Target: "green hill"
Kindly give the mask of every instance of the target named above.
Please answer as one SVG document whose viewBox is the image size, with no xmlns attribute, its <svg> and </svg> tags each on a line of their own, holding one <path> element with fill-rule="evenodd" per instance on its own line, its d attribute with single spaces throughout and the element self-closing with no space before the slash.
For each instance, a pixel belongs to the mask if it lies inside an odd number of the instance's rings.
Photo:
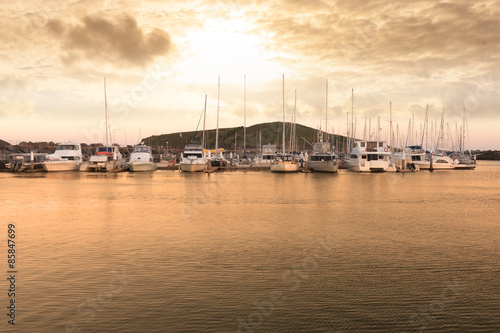
<svg viewBox="0 0 500 333">
<path fill-rule="evenodd" d="M 247 138 L 246 146 L 248 150 L 255 150 L 259 145 L 259 137 L 261 137 L 262 146 L 269 143 L 277 145 L 281 150 L 282 140 L 282 122 L 272 122 L 253 125 L 247 128 Z M 147 145 L 155 147 L 165 147 L 168 141 L 168 148 L 175 149 L 183 149 L 186 142 L 192 141 L 195 133 L 194 131 L 187 132 L 164 134 L 148 137 L 141 140 Z M 235 134 L 236 138 L 237 150 L 243 150 L 243 140 L 244 132 L 243 126 L 238 127 L 219 129 L 219 148 L 223 148 L 228 151 L 235 149 Z M 304 142 L 303 138 L 312 143 L 316 141 L 317 130 L 303 125 L 297 124 L 296 126 L 297 150 L 311 150 L 311 146 Z M 206 148 L 215 149 L 215 139 L 216 129 L 206 130 Z M 337 147 L 336 151 L 343 151 L 346 140 L 345 136 L 331 135 L 331 138 Z M 290 148 L 290 123 L 286 122 L 286 145 Z M 202 142 L 202 131 L 197 131 L 195 141 Z"/>
</svg>

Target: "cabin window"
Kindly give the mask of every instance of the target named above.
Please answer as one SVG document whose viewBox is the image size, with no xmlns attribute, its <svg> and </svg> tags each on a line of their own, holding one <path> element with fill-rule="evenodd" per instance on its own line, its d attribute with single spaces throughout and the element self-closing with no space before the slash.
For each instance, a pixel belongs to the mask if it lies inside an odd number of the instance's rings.
<svg viewBox="0 0 500 333">
<path fill-rule="evenodd" d="M 379 156 L 376 154 L 371 154 L 367 155 L 367 160 L 370 161 L 375 161 L 379 159 Z"/>
<path fill-rule="evenodd" d="M 383 142 L 379 142 L 378 146 L 381 147 L 383 147 Z"/>
<path fill-rule="evenodd" d="M 350 157 L 350 158 L 355 159 L 359 158 L 357 157 L 359 156 L 355 154 L 351 154 Z"/>
<path fill-rule="evenodd" d="M 367 157 L 367 155 L 361 155 L 361 159 L 366 159 Z"/>
<path fill-rule="evenodd" d="M 186 158 L 191 156 L 199 158 L 202 158 L 202 154 L 200 153 L 185 153 L 184 155 Z"/>
<path fill-rule="evenodd" d="M 360 144 L 363 149 L 365 146 L 365 142 L 361 142 Z"/>
</svg>

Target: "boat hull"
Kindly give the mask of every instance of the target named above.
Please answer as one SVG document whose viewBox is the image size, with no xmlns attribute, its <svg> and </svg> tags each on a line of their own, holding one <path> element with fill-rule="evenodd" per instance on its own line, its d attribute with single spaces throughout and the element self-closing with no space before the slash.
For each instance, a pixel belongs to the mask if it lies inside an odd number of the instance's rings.
<svg viewBox="0 0 500 333">
<path fill-rule="evenodd" d="M 80 167 L 80 164 L 76 162 L 72 161 L 56 161 L 52 162 L 48 162 L 42 163 L 42 165 L 45 171 L 50 172 L 72 171 L 78 171 Z"/>
<path fill-rule="evenodd" d="M 358 172 L 383 172 L 396 171 L 396 169 L 394 165 L 385 161 L 368 161 L 370 162 L 358 163 L 349 163 L 349 168 L 348 166 L 349 171 Z"/>
<path fill-rule="evenodd" d="M 202 172 L 205 168 L 205 164 L 195 163 L 193 164 L 180 164 L 180 168 L 182 172 Z"/>
<path fill-rule="evenodd" d="M 132 163 L 128 163 L 128 165 L 129 171 L 136 172 L 141 172 L 154 171 L 157 169 L 157 165 L 155 163 L 149 162 L 134 162 Z"/>
<path fill-rule="evenodd" d="M 278 163 L 271 165 L 271 167 L 270 168 L 272 172 L 289 173 L 294 172 L 298 172 L 299 170 L 299 165 L 295 163 Z"/>
<path fill-rule="evenodd" d="M 308 169 L 314 172 L 321 172 L 334 173 L 338 172 L 339 167 L 337 163 L 321 161 L 308 161 Z"/>
</svg>

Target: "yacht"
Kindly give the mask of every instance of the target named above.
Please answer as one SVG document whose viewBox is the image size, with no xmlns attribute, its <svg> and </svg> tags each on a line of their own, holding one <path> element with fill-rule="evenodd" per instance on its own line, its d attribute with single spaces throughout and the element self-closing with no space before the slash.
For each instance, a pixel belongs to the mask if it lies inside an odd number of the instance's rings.
<svg viewBox="0 0 500 333">
<path fill-rule="evenodd" d="M 80 167 L 80 171 L 101 172 L 112 172 L 125 171 L 128 167 L 117 145 L 110 146 L 101 146 L 97 147 L 96 154 L 90 157 L 89 162 L 83 163 Z"/>
<path fill-rule="evenodd" d="M 433 161 L 432 166 L 434 170 L 453 170 L 458 163 L 458 161 L 452 159 L 448 156 L 443 154 L 444 155 L 432 155 L 432 157 Z"/>
<path fill-rule="evenodd" d="M 157 169 L 157 165 L 154 163 L 152 150 L 149 146 L 139 145 L 134 147 L 134 151 L 131 153 L 129 162 L 127 163 L 129 170 L 133 172 L 146 171 L 154 171 Z"/>
<path fill-rule="evenodd" d="M 284 153 L 279 153 L 275 155 L 274 163 L 271 165 L 270 170 L 274 172 L 298 172 L 299 170 L 299 165 L 295 160 L 294 156 L 292 154 Z"/>
<path fill-rule="evenodd" d="M 259 166 L 268 166 L 268 167 L 275 162 L 275 158 L 277 150 L 276 145 L 273 145 L 269 144 L 267 145 L 263 145 L 262 147 L 262 151 L 261 156 L 257 159 L 258 163 L 255 163 Z"/>
<path fill-rule="evenodd" d="M 394 164 L 390 158 L 391 154 L 389 148 L 384 141 L 357 141 L 351 152 L 349 159 L 349 170 L 357 172 L 376 172 L 395 171 L 396 169 Z"/>
<path fill-rule="evenodd" d="M 430 160 L 427 155 L 426 151 L 420 146 L 409 146 L 404 148 L 401 152 L 397 152 L 392 154 L 392 160 L 394 164 L 402 166 L 404 162 L 406 169 L 410 169 L 427 170 L 430 168 Z"/>
<path fill-rule="evenodd" d="M 308 169 L 314 172 L 325 172 L 334 173 L 338 172 L 339 163 L 337 157 L 331 150 L 331 146 L 330 142 L 324 142 L 320 141 L 313 144 L 313 153 L 308 156 Z"/>
<path fill-rule="evenodd" d="M 56 151 L 52 154 L 46 156 L 46 160 L 42 164 L 44 170 L 48 172 L 59 171 L 78 171 L 82 162 L 82 153 L 80 145 L 71 143 L 60 143 L 57 147 Z"/>
<path fill-rule="evenodd" d="M 184 151 L 181 157 L 180 163 L 179 163 L 181 171 L 186 172 L 198 172 L 203 171 L 206 167 L 206 161 L 201 143 L 193 142 L 186 144 Z"/>
</svg>

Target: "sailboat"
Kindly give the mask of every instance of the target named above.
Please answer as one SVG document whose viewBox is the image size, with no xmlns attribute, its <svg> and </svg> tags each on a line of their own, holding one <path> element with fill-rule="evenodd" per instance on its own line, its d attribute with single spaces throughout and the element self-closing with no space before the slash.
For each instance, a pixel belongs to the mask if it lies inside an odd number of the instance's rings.
<svg viewBox="0 0 500 333">
<path fill-rule="evenodd" d="M 282 153 L 275 154 L 275 163 L 271 165 L 271 171 L 276 172 L 299 172 L 299 166 L 296 162 L 294 156 L 291 154 L 286 153 L 285 132 L 285 100 L 284 93 L 285 95 L 284 88 L 284 74 L 283 77 L 283 103 L 282 101 L 283 107 L 283 123 L 282 146 Z"/>
<path fill-rule="evenodd" d="M 195 132 L 194 136 L 191 142 L 186 144 L 183 154 L 182 154 L 180 163 L 179 163 L 181 171 L 186 172 L 199 172 L 203 171 L 206 167 L 207 162 L 204 153 L 205 131 L 206 105 L 207 107 L 207 95 L 205 95 L 205 105 L 204 110 L 202 114 L 204 116 L 203 131 L 203 136 L 202 143 L 196 142 L 194 141 L 196 137 L 197 128 Z"/>
<path fill-rule="evenodd" d="M 106 134 L 106 145 L 97 147 L 95 155 L 91 156 L 89 162 L 81 164 L 80 171 L 89 171 L 118 172 L 127 170 L 128 166 L 119 149 L 118 145 L 114 144 L 108 145 L 110 132 L 109 121 L 109 115 L 107 106 L 106 85 L 106 80 L 104 77 L 104 86 L 105 108 Z"/>
<path fill-rule="evenodd" d="M 327 139 L 325 143 L 323 139 L 323 134 L 318 131 L 317 136 L 317 142 L 313 144 L 313 154 L 308 156 L 308 166 L 309 170 L 313 171 L 334 173 L 338 172 L 339 163 L 337 157 L 332 150 L 331 144 L 328 138 L 328 80 L 326 83 L 326 127 Z"/>
<path fill-rule="evenodd" d="M 219 149 L 218 143 L 219 135 L 219 113 L 220 91 L 220 77 L 219 75 L 218 82 L 218 92 L 217 113 L 217 120 L 216 135 L 214 157 L 210 158 L 210 162 L 211 166 L 217 167 L 221 167 L 225 166 L 226 162 Z"/>
</svg>

